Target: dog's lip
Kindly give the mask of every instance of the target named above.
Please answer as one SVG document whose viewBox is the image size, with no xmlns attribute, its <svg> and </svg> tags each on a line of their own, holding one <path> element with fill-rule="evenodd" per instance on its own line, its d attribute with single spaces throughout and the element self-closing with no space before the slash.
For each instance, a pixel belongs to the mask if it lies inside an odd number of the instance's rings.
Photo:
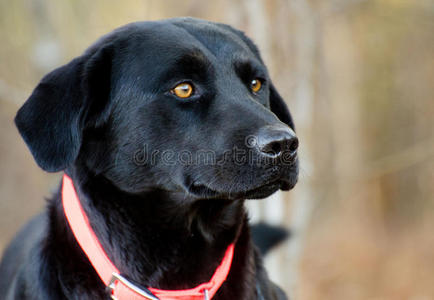
<svg viewBox="0 0 434 300">
<path fill-rule="evenodd" d="M 249 190 L 243 193 L 242 198 L 253 199 L 260 199 L 265 198 L 269 196 L 281 188 L 282 182 L 283 181 L 278 180 L 277 181 L 264 185 L 255 189 Z"/>
<path fill-rule="evenodd" d="M 292 183 L 290 179 L 282 178 L 278 178 L 276 179 L 268 180 L 259 186 L 243 191 L 234 192 L 218 191 L 214 189 L 208 185 L 197 182 L 192 183 L 189 187 L 187 191 L 197 197 L 204 198 L 216 198 L 239 199 L 260 199 L 265 198 L 269 196 L 275 192 L 280 189 L 286 191 L 291 189 L 296 183 Z"/>
</svg>

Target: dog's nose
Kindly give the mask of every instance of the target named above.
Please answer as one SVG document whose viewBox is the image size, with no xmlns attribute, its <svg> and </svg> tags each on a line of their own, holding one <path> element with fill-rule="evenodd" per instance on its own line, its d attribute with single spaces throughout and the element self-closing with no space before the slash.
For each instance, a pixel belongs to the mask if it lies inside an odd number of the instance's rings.
<svg viewBox="0 0 434 300">
<path fill-rule="evenodd" d="M 293 130 L 286 126 L 267 126 L 262 128 L 261 128 L 257 136 L 257 147 L 261 154 L 267 157 L 273 158 L 277 158 L 283 156 L 288 159 L 292 160 L 295 156 L 299 145 L 298 139 L 295 134 Z"/>
</svg>

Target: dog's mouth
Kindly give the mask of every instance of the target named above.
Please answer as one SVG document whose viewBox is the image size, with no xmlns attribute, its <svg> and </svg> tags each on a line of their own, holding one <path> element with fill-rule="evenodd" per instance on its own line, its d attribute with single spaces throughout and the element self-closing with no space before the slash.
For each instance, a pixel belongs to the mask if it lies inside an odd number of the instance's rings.
<svg viewBox="0 0 434 300">
<path fill-rule="evenodd" d="M 219 191 L 213 188 L 208 185 L 197 182 L 192 182 L 188 187 L 188 193 L 198 198 L 215 199 L 222 199 L 220 198 L 229 199 L 261 199 L 265 198 L 269 196 L 280 189 L 286 191 L 292 189 L 295 185 L 297 181 L 296 175 L 294 178 L 289 179 L 285 179 L 279 178 L 274 180 L 268 181 L 257 187 L 249 188 L 239 191 Z"/>
</svg>

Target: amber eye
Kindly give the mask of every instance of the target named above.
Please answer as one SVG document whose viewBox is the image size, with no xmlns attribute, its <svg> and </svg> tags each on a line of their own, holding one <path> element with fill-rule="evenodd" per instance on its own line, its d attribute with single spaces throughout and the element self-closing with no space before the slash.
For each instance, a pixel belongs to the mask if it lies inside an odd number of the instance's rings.
<svg viewBox="0 0 434 300">
<path fill-rule="evenodd" d="M 251 81 L 251 89 L 254 93 L 258 93 L 256 92 L 260 91 L 261 87 L 262 87 L 262 83 L 260 79 L 256 78 Z"/>
<path fill-rule="evenodd" d="M 174 88 L 170 91 L 178 97 L 181 98 L 189 98 L 193 93 L 193 86 L 189 83 L 184 82 L 179 84 Z"/>
</svg>

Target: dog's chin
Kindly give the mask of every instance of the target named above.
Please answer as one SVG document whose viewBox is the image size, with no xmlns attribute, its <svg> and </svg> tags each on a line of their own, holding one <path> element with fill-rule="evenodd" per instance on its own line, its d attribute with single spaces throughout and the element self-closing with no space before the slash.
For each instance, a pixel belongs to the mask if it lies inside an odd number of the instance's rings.
<svg viewBox="0 0 434 300">
<path fill-rule="evenodd" d="M 288 180 L 279 179 L 262 185 L 258 187 L 251 188 L 247 188 L 241 191 L 220 191 L 210 187 L 204 184 L 200 184 L 194 183 L 190 185 L 188 189 L 188 193 L 199 199 L 228 199 L 232 200 L 243 199 L 262 199 L 267 197 L 279 190 L 287 191 L 293 188 L 297 182 L 297 178 L 293 178 Z"/>
</svg>

